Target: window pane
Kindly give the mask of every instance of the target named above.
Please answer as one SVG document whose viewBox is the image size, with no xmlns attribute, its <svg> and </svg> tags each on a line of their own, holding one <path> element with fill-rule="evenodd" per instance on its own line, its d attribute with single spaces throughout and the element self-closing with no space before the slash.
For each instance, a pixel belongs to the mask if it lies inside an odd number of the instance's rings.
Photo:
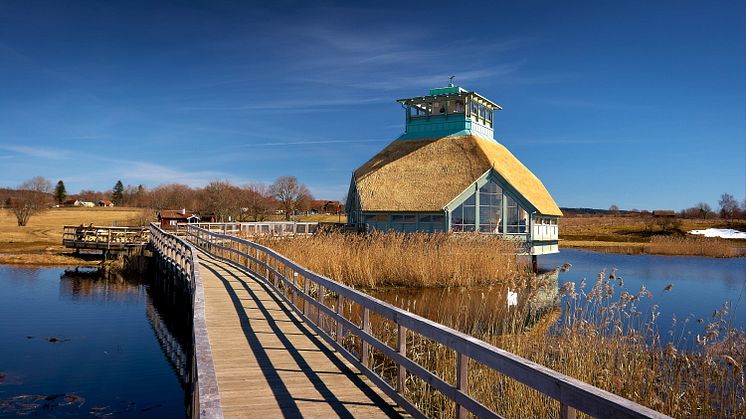
<svg viewBox="0 0 746 419">
<path fill-rule="evenodd" d="M 463 216 L 464 220 L 464 224 L 473 224 L 476 222 L 475 213 L 475 207 L 471 206 L 464 206 L 464 214 Z"/>
</svg>

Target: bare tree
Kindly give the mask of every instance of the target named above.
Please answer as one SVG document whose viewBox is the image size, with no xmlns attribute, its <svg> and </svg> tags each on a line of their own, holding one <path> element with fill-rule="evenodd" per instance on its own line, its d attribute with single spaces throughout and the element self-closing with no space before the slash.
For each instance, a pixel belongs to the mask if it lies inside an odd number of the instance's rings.
<svg viewBox="0 0 746 419">
<path fill-rule="evenodd" d="M 185 208 L 194 209 L 196 202 L 196 192 L 187 185 L 179 184 L 164 184 L 152 189 L 148 194 L 147 202 L 150 207 L 157 210 L 168 209 L 176 209 Z"/>
<path fill-rule="evenodd" d="M 297 177 L 291 176 L 284 176 L 278 178 L 269 188 L 270 194 L 277 199 L 285 213 L 285 220 L 289 220 L 296 210 L 302 208 L 312 197 L 308 189 L 305 185 L 298 183 Z"/>
<path fill-rule="evenodd" d="M 695 207 L 698 211 L 698 215 L 704 219 L 706 219 L 708 215 L 712 213 L 712 209 L 711 208 L 707 203 L 703 202 L 699 202 Z"/>
<path fill-rule="evenodd" d="M 614 215 L 618 215 L 620 211 L 619 207 L 615 204 L 614 204 L 609 207 L 609 212 L 613 214 Z"/>
<path fill-rule="evenodd" d="M 263 221 L 271 206 L 268 188 L 265 184 L 258 183 L 243 186 L 242 203 L 247 209 L 248 214 L 252 221 Z"/>
<path fill-rule="evenodd" d="M 720 213 L 722 218 L 730 220 L 734 216 L 738 209 L 738 203 L 732 195 L 727 193 L 723 193 L 719 201 Z"/>
<path fill-rule="evenodd" d="M 22 183 L 18 186 L 16 195 L 10 201 L 10 208 L 16 217 L 18 226 L 26 226 L 31 216 L 46 209 L 49 205 L 51 201 L 50 190 L 51 192 L 51 182 L 43 177 L 37 176 Z"/>
<path fill-rule="evenodd" d="M 240 213 L 240 199 L 241 189 L 227 181 L 216 180 L 211 182 L 201 190 L 199 194 L 200 198 L 199 211 L 204 214 L 212 214 L 220 221 L 224 221 L 235 220 Z"/>
</svg>

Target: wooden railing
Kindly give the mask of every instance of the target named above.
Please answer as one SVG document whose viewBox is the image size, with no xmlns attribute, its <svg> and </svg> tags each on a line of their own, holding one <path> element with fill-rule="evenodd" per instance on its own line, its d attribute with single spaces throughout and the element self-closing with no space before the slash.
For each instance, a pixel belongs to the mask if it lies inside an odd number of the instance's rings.
<svg viewBox="0 0 746 419">
<path fill-rule="evenodd" d="M 183 231 L 189 225 L 198 227 L 213 232 L 226 234 L 247 236 L 266 235 L 276 236 L 297 235 L 309 235 L 315 233 L 318 226 L 317 222 L 289 222 L 250 222 L 206 223 L 177 224 L 177 231 Z"/>
<path fill-rule="evenodd" d="M 191 375 L 193 388 L 191 418 L 222 418 L 223 416 L 212 355 L 205 318 L 204 292 L 198 267 L 199 263 L 198 255 L 193 246 L 184 240 L 161 229 L 157 224 L 153 223 L 149 229 L 154 253 L 160 263 L 177 278 L 181 280 L 192 298 L 192 345 L 193 351 Z"/>
<path fill-rule="evenodd" d="M 141 247 L 147 245 L 150 240 L 150 233 L 148 227 L 118 227 L 84 226 L 63 226 L 63 246 L 71 248 L 94 249 L 106 250 L 113 249 L 123 249 L 129 247 Z"/>
<path fill-rule="evenodd" d="M 498 418 L 497 414 L 469 394 L 468 367 L 470 359 L 512 378 L 558 401 L 562 418 L 573 418 L 578 411 L 597 417 L 663 418 L 667 416 L 624 398 L 615 395 L 498 348 L 478 339 L 396 307 L 308 270 L 270 249 L 253 242 L 190 225 L 186 227 L 187 239 L 211 254 L 238 265 L 276 290 L 278 294 L 294 311 L 307 320 L 308 325 L 390 397 L 415 417 L 426 417 L 404 394 L 406 374 L 413 374 L 456 404 L 456 418 L 465 418 L 469 412 L 478 417 Z M 455 351 L 456 382 L 454 386 L 407 356 L 407 332 L 426 338 Z M 396 376 L 392 384 L 370 367 L 369 353 L 372 347 L 395 363 Z M 397 340 L 394 348 L 371 333 L 371 313 L 395 324 Z M 361 314 L 361 324 L 349 320 L 344 314 L 345 302 L 355 305 Z M 343 344 L 343 337 L 351 332 L 362 343 L 350 349 Z M 331 309 L 325 302 L 327 291 L 336 295 L 336 303 Z"/>
</svg>

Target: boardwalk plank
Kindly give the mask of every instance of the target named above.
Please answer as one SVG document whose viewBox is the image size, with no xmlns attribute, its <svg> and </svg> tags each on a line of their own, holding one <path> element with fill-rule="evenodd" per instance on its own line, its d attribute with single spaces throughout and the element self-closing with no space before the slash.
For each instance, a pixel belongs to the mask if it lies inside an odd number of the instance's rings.
<svg viewBox="0 0 746 419">
<path fill-rule="evenodd" d="M 200 270 L 205 292 L 205 314 L 223 411 L 225 418 L 254 417 L 400 417 L 405 413 L 322 341 L 264 284 L 232 265 L 200 252 Z"/>
</svg>

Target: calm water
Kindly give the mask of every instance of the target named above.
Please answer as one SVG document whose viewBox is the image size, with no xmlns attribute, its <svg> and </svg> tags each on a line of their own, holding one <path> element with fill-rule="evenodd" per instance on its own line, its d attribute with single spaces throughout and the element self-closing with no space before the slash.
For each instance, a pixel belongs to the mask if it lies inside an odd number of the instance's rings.
<svg viewBox="0 0 746 419">
<path fill-rule="evenodd" d="M 673 342 L 681 347 L 690 347 L 694 338 L 710 321 L 714 310 L 721 309 L 726 301 L 730 306 L 732 326 L 746 330 L 746 258 L 717 259 L 698 257 L 683 257 L 610 254 L 573 250 L 563 250 L 558 254 L 539 257 L 540 268 L 547 271 L 569 262 L 573 266 L 566 272 L 560 272 L 558 277 L 552 276 L 539 288 L 518 290 L 519 307 L 529 304 L 532 309 L 525 312 L 559 316 L 548 308 L 552 306 L 564 309 L 564 304 L 557 304 L 558 287 L 569 281 L 576 282 L 576 288 L 584 278 L 587 292 L 593 286 L 599 273 L 604 269 L 607 275 L 616 267 L 616 275 L 623 277 L 624 285 L 621 289 L 615 286 L 615 301 L 623 290 L 635 295 L 643 284 L 654 296 L 634 303 L 639 310 L 648 315 L 652 304 L 657 304 L 659 315 L 657 322 L 663 342 Z M 469 333 L 503 333 L 511 325 L 504 322 L 511 312 L 507 308 L 506 287 L 487 288 L 419 289 L 394 289 L 373 291 L 374 296 L 415 313 Z M 677 319 L 676 334 L 669 335 L 674 315 Z M 670 291 L 663 291 L 669 284 L 673 285 Z M 682 328 L 687 318 L 689 319 L 682 334 Z M 703 324 L 696 323 L 698 319 L 703 319 Z"/>
<path fill-rule="evenodd" d="M 574 250 L 562 250 L 560 254 L 548 255 L 539 257 L 541 268 L 549 269 L 567 263 L 573 264 L 568 272 L 560 272 L 559 283 L 571 281 L 578 283 L 585 277 L 587 290 L 592 287 L 599 272 L 605 269 L 607 274 L 616 267 L 617 274 L 623 278 L 625 289 L 631 293 L 637 292 L 642 284 L 653 293 L 653 298 L 645 301 L 641 308 L 646 308 L 651 303 L 659 305 L 660 317 L 659 327 L 663 330 L 669 329 L 673 315 L 681 322 L 688 317 L 694 320 L 703 319 L 707 322 L 711 317 L 714 310 L 721 309 L 727 301 L 731 307 L 731 319 L 735 328 L 746 329 L 746 258 L 713 258 L 678 256 L 632 255 L 611 254 Z M 663 291 L 670 284 L 674 285 L 670 291 Z"/>
<path fill-rule="evenodd" d="M 46 417 L 84 416 L 95 417 L 185 417 L 184 391 L 179 378 L 178 357 L 167 356 L 160 344 L 168 334 L 146 282 L 121 279 L 104 279 L 94 275 L 66 274 L 63 268 L 25 268 L 0 266 L 0 417 L 9 417 L 21 414 Z"/>
</svg>

